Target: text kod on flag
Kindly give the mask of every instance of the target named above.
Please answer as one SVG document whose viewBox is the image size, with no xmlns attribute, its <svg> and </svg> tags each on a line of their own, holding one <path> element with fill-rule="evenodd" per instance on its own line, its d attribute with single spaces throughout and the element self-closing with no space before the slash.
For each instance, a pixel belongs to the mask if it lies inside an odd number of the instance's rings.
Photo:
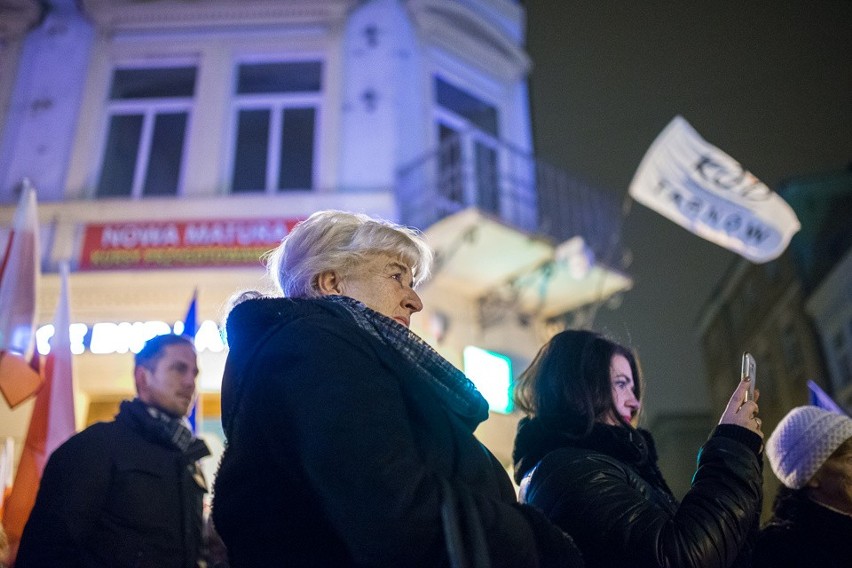
<svg viewBox="0 0 852 568">
<path fill-rule="evenodd" d="M 656 139 L 645 155 L 630 185 L 629 193 L 637 201 L 659 213 L 699 236 L 735 252 L 756 263 L 767 262 L 777 257 L 784 251 L 793 235 L 799 230 L 800 224 L 794 212 L 784 200 L 727 154 L 703 140 L 684 118 L 676 116 Z"/>
</svg>

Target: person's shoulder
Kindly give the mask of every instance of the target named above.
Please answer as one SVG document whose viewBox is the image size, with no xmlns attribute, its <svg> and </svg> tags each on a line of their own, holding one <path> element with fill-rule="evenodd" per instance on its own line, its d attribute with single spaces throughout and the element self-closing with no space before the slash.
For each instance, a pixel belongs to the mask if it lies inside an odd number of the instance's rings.
<svg viewBox="0 0 852 568">
<path fill-rule="evenodd" d="M 625 478 L 628 474 L 628 466 L 616 458 L 597 450 L 573 446 L 566 446 L 552 451 L 543 457 L 536 469 L 530 482 L 539 485 L 559 486 L 567 483 L 575 487 L 579 485 L 581 481 L 587 481 L 593 477 L 599 481 L 609 478 Z"/>
<path fill-rule="evenodd" d="M 803 538 L 801 528 L 794 523 L 787 521 L 779 521 L 774 519 L 758 533 L 755 544 L 754 557 L 754 565 L 759 568 L 767 567 L 798 566 L 802 553 L 808 554 L 810 548 Z"/>
<path fill-rule="evenodd" d="M 92 459 L 92 454 L 104 454 L 109 452 L 113 446 L 112 441 L 116 434 L 115 422 L 97 422 L 71 436 L 51 453 L 51 460 L 55 462 L 84 459 Z"/>
<path fill-rule="evenodd" d="M 554 465 L 571 466 L 585 465 L 587 464 L 606 465 L 619 468 L 624 465 L 620 460 L 602 451 L 596 449 L 577 446 L 564 446 L 551 451 L 542 459 L 542 463 L 553 463 Z"/>
<path fill-rule="evenodd" d="M 115 421 L 99 422 L 92 423 L 92 424 L 68 438 L 65 443 L 60 446 L 83 444 L 108 436 L 115 430 Z"/>
<path fill-rule="evenodd" d="M 774 519 L 764 527 L 759 533 L 759 539 L 764 540 L 783 539 L 796 532 L 797 528 L 796 524 L 790 521 L 780 521 Z"/>
<path fill-rule="evenodd" d="M 235 306 L 228 316 L 227 325 L 227 334 L 229 345 L 237 349 L 243 346 L 255 346 L 271 339 L 277 342 L 289 342 L 302 343 L 301 339 L 307 334 L 330 335 L 344 339 L 359 338 L 358 328 L 339 306 L 321 299 L 277 298 L 262 297 L 249 299 Z"/>
<path fill-rule="evenodd" d="M 601 495 L 610 493 L 613 488 L 631 486 L 630 475 L 627 466 L 615 458 L 595 450 L 579 447 L 564 447 L 550 452 L 543 458 L 532 472 L 525 490 L 525 500 L 546 512 L 563 511 L 577 507 L 585 508 L 598 501 Z"/>
</svg>

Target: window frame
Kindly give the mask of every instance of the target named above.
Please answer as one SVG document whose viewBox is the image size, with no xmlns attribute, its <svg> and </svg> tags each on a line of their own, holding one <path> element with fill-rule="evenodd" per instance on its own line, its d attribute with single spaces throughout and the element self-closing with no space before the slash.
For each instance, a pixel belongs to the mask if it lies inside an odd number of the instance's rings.
<svg viewBox="0 0 852 568">
<path fill-rule="evenodd" d="M 497 192 L 492 197 L 497 208 L 485 208 L 489 213 L 500 214 L 501 206 L 501 193 L 499 185 L 502 173 L 501 167 L 504 160 L 501 150 L 500 138 L 502 114 L 500 106 L 477 91 L 471 90 L 469 84 L 462 88 L 454 78 L 437 71 L 430 76 L 430 87 L 432 91 L 432 113 L 431 128 L 436 141 L 436 148 L 440 148 L 442 142 L 440 132 L 442 127 L 458 133 L 460 150 L 463 203 L 458 204 L 449 202 L 445 205 L 451 209 L 455 207 L 460 209 L 472 205 L 482 208 L 482 200 L 485 196 L 480 193 L 481 173 L 478 169 L 478 161 L 477 148 L 481 146 L 493 152 L 495 158 L 491 173 L 498 184 L 493 189 Z M 439 103 L 437 95 L 437 83 L 438 79 L 471 97 L 493 108 L 496 115 L 496 136 L 480 128 L 468 118 Z M 436 179 L 442 179 L 445 173 L 438 171 Z"/>
<path fill-rule="evenodd" d="M 323 57 L 318 56 L 282 57 L 257 59 L 251 58 L 241 58 L 232 64 L 232 78 L 228 112 L 228 122 L 225 167 L 225 187 L 228 195 L 277 195 L 315 190 L 320 168 L 320 138 L 322 114 L 325 92 L 327 63 Z M 288 109 L 300 109 L 311 107 L 314 111 L 314 120 L 312 142 L 311 187 L 281 189 L 277 187 L 281 170 L 281 137 L 284 113 Z M 267 148 L 265 182 L 264 187 L 253 190 L 234 191 L 234 179 L 239 129 L 239 115 L 241 111 L 256 111 L 263 110 L 270 112 L 269 127 L 267 133 Z M 320 76 L 322 80 L 318 91 L 281 92 L 241 94 L 237 92 L 241 65 L 301 63 L 302 62 L 315 62 L 321 65 Z"/>
<path fill-rule="evenodd" d="M 197 61 L 184 59 L 171 59 L 162 61 L 116 63 L 111 66 L 105 88 L 104 119 L 101 130 L 92 194 L 94 199 L 124 199 L 139 200 L 148 197 L 143 192 L 150 165 L 151 146 L 157 114 L 186 113 L 177 184 L 174 194 L 157 194 L 149 197 L 179 197 L 183 194 L 186 172 L 186 161 L 190 135 L 192 130 L 198 83 L 198 75 L 200 67 Z M 143 119 L 130 194 L 126 195 L 100 195 L 99 191 L 113 116 L 142 115 Z M 110 92 L 117 70 L 142 70 L 169 67 L 194 67 L 196 74 L 192 97 L 156 97 L 132 99 L 110 99 Z"/>
</svg>

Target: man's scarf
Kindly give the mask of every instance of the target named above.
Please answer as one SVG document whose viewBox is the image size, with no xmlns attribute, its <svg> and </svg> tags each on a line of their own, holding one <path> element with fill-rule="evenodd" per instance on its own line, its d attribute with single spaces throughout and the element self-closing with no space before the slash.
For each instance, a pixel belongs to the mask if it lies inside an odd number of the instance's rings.
<svg viewBox="0 0 852 568">
<path fill-rule="evenodd" d="M 147 431 L 165 444 L 173 446 L 185 454 L 196 438 L 182 419 L 175 418 L 151 406 L 145 404 L 138 398 L 131 401 L 122 401 L 120 408 L 121 412 L 125 412 L 132 416 L 138 421 L 145 425 Z"/>
</svg>

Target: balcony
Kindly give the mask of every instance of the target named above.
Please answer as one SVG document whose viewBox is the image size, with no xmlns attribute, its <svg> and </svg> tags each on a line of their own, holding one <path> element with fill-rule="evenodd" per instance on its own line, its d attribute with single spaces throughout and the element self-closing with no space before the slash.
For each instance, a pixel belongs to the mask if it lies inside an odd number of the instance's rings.
<svg viewBox="0 0 852 568">
<path fill-rule="evenodd" d="M 422 229 L 437 254 L 433 279 L 441 285 L 480 301 L 485 325 L 490 306 L 496 303 L 508 307 L 523 315 L 547 319 L 605 299 L 633 285 L 624 271 L 620 238 L 621 226 L 620 203 L 616 196 L 591 187 L 517 149 L 475 130 L 446 138 L 438 148 L 398 170 L 396 190 L 401 223 Z"/>
</svg>

